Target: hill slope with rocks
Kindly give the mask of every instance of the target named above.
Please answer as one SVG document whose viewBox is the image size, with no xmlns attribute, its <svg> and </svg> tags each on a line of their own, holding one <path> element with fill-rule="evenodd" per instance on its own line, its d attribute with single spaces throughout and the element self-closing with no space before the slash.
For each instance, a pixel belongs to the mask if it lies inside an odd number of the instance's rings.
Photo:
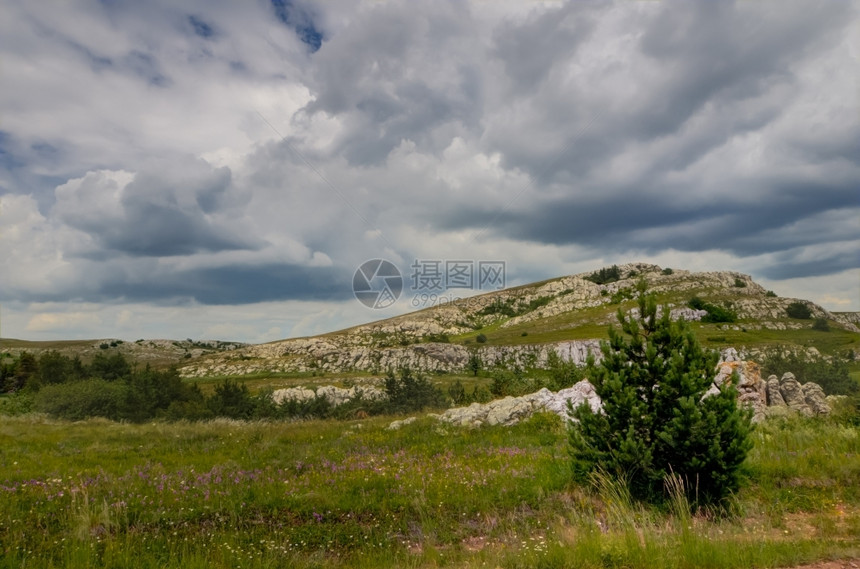
<svg viewBox="0 0 860 569">
<path fill-rule="evenodd" d="M 476 356 L 484 367 L 502 364 L 524 368 L 544 366 L 553 351 L 563 360 L 584 363 L 589 354 L 599 354 L 599 341 L 604 338 L 608 325 L 616 322 L 617 311 L 635 311 L 634 288 L 641 279 L 671 311 L 673 317 L 693 322 L 697 334 L 715 348 L 734 347 L 744 355 L 777 343 L 812 351 L 860 346 L 857 313 L 832 313 L 807 300 L 779 297 L 753 281 L 748 275 L 734 272 L 691 272 L 641 263 L 631 263 L 475 296 L 411 313 L 324 335 L 246 346 L 193 359 L 180 369 L 185 377 L 236 376 L 264 373 L 323 373 L 367 372 L 375 375 L 404 365 L 421 372 L 462 373 Z M 790 318 L 791 306 L 803 306 L 804 318 Z"/>
</svg>

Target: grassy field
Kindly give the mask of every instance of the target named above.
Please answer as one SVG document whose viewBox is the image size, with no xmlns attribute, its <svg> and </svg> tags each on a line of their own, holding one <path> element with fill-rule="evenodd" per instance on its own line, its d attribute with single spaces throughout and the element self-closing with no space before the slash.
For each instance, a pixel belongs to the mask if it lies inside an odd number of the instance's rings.
<svg viewBox="0 0 860 569">
<path fill-rule="evenodd" d="M 569 482 L 565 427 L 553 416 L 539 415 L 513 428 L 456 429 L 425 418 L 394 432 L 385 429 L 393 417 L 345 422 L 252 423 L 239 422 L 120 424 L 97 420 L 65 424 L 29 414 L 21 417 L 0 417 L 0 567 L 332 567 L 777 567 L 823 558 L 860 556 L 860 440 L 858 430 L 835 419 L 775 421 L 758 428 L 747 468 L 748 483 L 726 513 L 689 516 L 680 508 L 661 510 L 634 505 L 611 480 L 604 480 L 598 491 L 576 487 Z"/>
</svg>

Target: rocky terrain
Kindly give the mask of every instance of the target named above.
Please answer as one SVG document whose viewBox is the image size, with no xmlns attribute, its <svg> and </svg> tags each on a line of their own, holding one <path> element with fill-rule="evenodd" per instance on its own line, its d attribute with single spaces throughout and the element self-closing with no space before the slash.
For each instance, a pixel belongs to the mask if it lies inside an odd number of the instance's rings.
<svg viewBox="0 0 860 569">
<path fill-rule="evenodd" d="M 655 265 L 636 263 L 619 266 L 620 280 L 599 285 L 589 279 L 591 272 L 573 275 L 525 286 L 493 292 L 321 336 L 286 340 L 251 346 L 190 361 L 180 370 L 185 377 L 238 376 L 263 372 L 306 372 L 337 373 L 361 371 L 377 374 L 403 365 L 422 372 L 463 372 L 473 354 L 477 354 L 485 367 L 503 363 L 524 367 L 542 367 L 551 351 L 565 360 L 583 363 L 589 354 L 598 355 L 599 340 L 582 336 L 590 331 L 616 322 L 616 310 L 634 311 L 633 289 L 637 281 L 643 278 L 662 303 L 669 304 L 673 318 L 700 321 L 708 312 L 688 307 L 686 303 L 694 295 L 737 313 L 737 322 L 710 326 L 725 331 L 799 330 L 811 327 L 813 321 L 787 318 L 786 307 L 799 301 L 808 307 L 813 318 L 825 318 L 832 326 L 859 333 L 854 313 L 831 313 L 809 301 L 778 297 L 751 280 L 749 276 L 734 272 L 699 272 L 665 269 Z M 551 341 L 526 342 L 529 335 L 550 335 Z M 486 331 L 494 340 L 483 344 L 479 336 Z M 569 339 L 557 340 L 558 335 Z"/>
<path fill-rule="evenodd" d="M 55 351 L 69 357 L 77 356 L 86 362 L 92 359 L 98 353 L 121 353 L 134 361 L 161 365 L 180 364 L 189 360 L 212 354 L 246 348 L 246 343 L 216 340 L 208 340 L 194 341 L 190 339 L 184 340 L 152 339 L 129 342 L 118 339 L 102 339 L 35 342 L 4 339 L 0 340 L 0 351 L 16 355 L 26 351 L 37 356 L 48 351 Z"/>
</svg>

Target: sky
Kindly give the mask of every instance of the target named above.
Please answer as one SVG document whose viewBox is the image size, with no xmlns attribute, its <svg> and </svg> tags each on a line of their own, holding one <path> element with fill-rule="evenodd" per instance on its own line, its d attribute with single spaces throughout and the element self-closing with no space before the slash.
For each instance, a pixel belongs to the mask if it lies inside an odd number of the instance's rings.
<svg viewBox="0 0 860 569">
<path fill-rule="evenodd" d="M 679 269 L 740 271 L 782 296 L 810 299 L 833 311 L 860 311 L 860 3 L 843 0 L 727 2 L 601 2 L 345 0 L 248 0 L 0 2 L 0 335 L 31 340 L 102 338 L 193 338 L 260 342 L 327 332 L 486 290 L 480 267 L 504 265 L 503 285 L 512 286 L 639 260 Z M 398 301 L 367 307 L 354 296 L 357 268 L 370 259 L 387 259 L 402 275 Z M 424 289 L 417 282 L 456 267 L 469 269 L 469 283 L 444 280 L 441 289 Z M 364 284 L 379 292 L 394 282 L 370 271 Z"/>
</svg>

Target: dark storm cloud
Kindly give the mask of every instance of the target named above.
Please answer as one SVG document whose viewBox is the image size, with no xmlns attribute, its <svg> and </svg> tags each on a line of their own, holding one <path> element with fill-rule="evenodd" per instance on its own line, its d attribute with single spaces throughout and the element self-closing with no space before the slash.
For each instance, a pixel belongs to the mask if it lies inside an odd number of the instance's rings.
<svg viewBox="0 0 860 569">
<path fill-rule="evenodd" d="M 224 305 L 241 304 L 280 300 L 315 300 L 320 301 L 343 300 L 352 297 L 351 281 L 352 275 L 329 267 L 311 267 L 296 265 L 279 264 L 275 265 L 218 267 L 159 273 L 140 279 L 131 276 L 108 282 L 92 295 L 94 301 L 104 298 L 121 298 L 126 301 L 192 300 L 199 303 Z"/>
</svg>

